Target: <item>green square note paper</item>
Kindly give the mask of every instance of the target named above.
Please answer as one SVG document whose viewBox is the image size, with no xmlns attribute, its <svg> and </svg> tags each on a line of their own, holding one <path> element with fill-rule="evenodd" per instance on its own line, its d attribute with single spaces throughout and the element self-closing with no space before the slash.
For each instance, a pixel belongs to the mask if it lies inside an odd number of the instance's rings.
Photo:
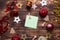
<svg viewBox="0 0 60 40">
<path fill-rule="evenodd" d="M 36 29 L 37 28 L 38 18 L 39 17 L 33 16 L 29 15 L 31 16 L 27 15 L 26 18 L 25 23 L 25 27 L 32 28 Z"/>
</svg>

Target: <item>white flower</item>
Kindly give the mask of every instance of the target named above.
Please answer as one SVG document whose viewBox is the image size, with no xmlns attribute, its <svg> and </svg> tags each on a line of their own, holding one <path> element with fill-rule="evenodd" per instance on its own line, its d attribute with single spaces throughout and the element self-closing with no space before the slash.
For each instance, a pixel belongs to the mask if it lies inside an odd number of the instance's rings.
<svg viewBox="0 0 60 40">
<path fill-rule="evenodd" d="M 19 15 L 18 17 L 14 17 L 14 22 L 18 23 L 18 22 L 22 20 L 19 19 Z"/>
<path fill-rule="evenodd" d="M 32 7 L 34 10 L 37 8 L 36 4 L 33 4 Z"/>
<path fill-rule="evenodd" d="M 41 6 L 47 5 L 47 1 L 46 0 L 42 0 L 40 3 L 43 5 Z"/>
</svg>

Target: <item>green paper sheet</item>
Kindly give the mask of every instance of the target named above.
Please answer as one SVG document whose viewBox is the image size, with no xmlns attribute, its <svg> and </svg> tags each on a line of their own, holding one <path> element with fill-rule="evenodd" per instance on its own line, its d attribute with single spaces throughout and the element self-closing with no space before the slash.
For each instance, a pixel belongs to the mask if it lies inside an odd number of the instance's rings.
<svg viewBox="0 0 60 40">
<path fill-rule="evenodd" d="M 26 14 L 25 26 L 25 27 L 32 28 L 36 29 L 37 28 L 38 18 L 39 17 L 33 16 L 29 15 L 31 16 L 27 15 Z"/>
</svg>

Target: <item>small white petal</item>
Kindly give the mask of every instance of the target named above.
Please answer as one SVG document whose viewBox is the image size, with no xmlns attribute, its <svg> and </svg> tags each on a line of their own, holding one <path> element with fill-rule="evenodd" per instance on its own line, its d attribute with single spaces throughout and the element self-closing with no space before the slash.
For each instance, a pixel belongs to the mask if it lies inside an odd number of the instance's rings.
<svg viewBox="0 0 60 40">
<path fill-rule="evenodd" d="M 11 28 L 10 33 L 13 34 L 17 32 L 13 29 L 15 28 Z"/>
<path fill-rule="evenodd" d="M 32 7 L 34 10 L 37 8 L 36 4 L 33 4 Z"/>
</svg>

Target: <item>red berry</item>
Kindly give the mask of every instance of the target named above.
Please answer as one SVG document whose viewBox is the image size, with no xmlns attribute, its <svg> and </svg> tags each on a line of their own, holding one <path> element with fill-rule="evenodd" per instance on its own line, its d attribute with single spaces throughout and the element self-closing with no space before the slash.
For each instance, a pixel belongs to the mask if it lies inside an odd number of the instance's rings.
<svg viewBox="0 0 60 40">
<path fill-rule="evenodd" d="M 54 27 L 55 26 L 51 23 L 48 23 L 46 27 L 46 30 L 49 32 L 53 31 Z"/>
<path fill-rule="evenodd" d="M 47 16 L 48 10 L 44 7 L 40 9 L 39 12 L 40 17 L 43 18 Z"/>
</svg>

